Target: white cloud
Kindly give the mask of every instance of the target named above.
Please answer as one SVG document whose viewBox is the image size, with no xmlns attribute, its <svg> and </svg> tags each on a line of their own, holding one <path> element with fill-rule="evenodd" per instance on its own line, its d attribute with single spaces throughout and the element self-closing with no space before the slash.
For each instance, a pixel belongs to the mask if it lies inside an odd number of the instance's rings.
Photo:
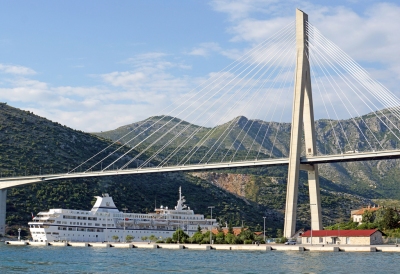
<svg viewBox="0 0 400 274">
<path fill-rule="evenodd" d="M 216 52 L 221 51 L 221 47 L 217 44 L 219 43 L 212 42 L 208 42 L 210 43 L 202 43 L 197 47 L 194 48 L 187 54 L 192 55 L 196 55 L 206 57 L 210 55 L 212 51 L 213 52 Z"/>
<path fill-rule="evenodd" d="M 0 64 L 0 72 L 7 73 L 7 74 L 24 75 L 33 75 L 37 73 L 32 69 L 27 67 L 16 65 L 10 65 Z"/>
<path fill-rule="evenodd" d="M 217 42 L 201 43 L 180 56 L 157 51 L 136 55 L 119 63 L 124 69 L 113 69 L 97 75 L 91 75 L 92 79 L 99 80 L 98 85 L 86 86 L 53 85 L 52 83 L 28 78 L 36 73 L 33 69 L 21 66 L 0 64 L 0 71 L 7 75 L 1 78 L 0 100 L 14 103 L 50 119 L 84 131 L 101 131 L 108 130 L 155 115 L 166 114 L 171 110 L 183 104 L 172 113 L 183 119 L 188 119 L 199 124 L 209 118 L 216 124 L 221 117 L 224 122 L 239 115 L 246 115 L 250 118 L 258 118 L 278 121 L 282 118 L 290 122 L 291 96 L 292 88 L 280 89 L 278 84 L 269 91 L 266 103 L 257 112 L 266 115 L 272 106 L 277 108 L 276 112 L 269 117 L 256 117 L 256 105 L 261 102 L 257 98 L 247 97 L 252 102 L 248 103 L 245 98 L 234 105 L 235 96 L 228 100 L 220 94 L 205 102 L 211 97 L 206 92 L 215 92 L 231 81 L 230 86 L 239 84 L 241 80 L 245 82 L 243 75 L 236 78 L 237 73 L 226 74 L 210 72 L 210 76 L 215 79 L 222 75 L 221 79 L 199 92 L 198 97 L 191 97 L 192 91 L 203 79 L 188 75 L 182 76 L 182 70 L 191 70 L 191 64 L 185 59 L 194 56 L 208 57 L 214 54 L 219 54 L 235 60 L 253 46 L 269 37 L 294 20 L 294 1 L 262 0 L 244 0 L 240 1 L 216 0 L 211 3 L 214 10 L 227 14 L 229 20 L 227 30 L 231 35 L 229 50 Z M 310 20 L 325 36 L 338 45 L 358 61 L 372 64 L 370 72 L 390 87 L 398 86 L 400 75 L 400 55 L 397 50 L 400 46 L 400 36 L 396 34 L 400 28 L 400 6 L 382 3 L 368 7 L 364 12 L 356 12 L 348 8 L 340 7 L 325 7 L 307 2 L 301 2 L 302 8 L 309 14 Z M 330 88 L 324 98 L 330 98 L 339 105 L 337 97 L 333 97 L 334 90 Z M 276 77 L 278 83 L 285 79 L 294 80 L 286 74 Z M 271 52 L 279 52 L 281 45 L 275 44 Z M 236 89 L 238 98 L 247 91 Z M 314 98 L 316 104 L 323 104 L 317 95 Z M 323 109 L 315 112 L 321 116 L 325 115 Z M 225 113 L 231 106 L 235 106 L 230 114 Z M 256 60 L 258 55 L 255 51 L 252 60 Z M 373 63 L 380 63 L 379 67 L 372 67 Z M 250 86 L 257 81 L 252 78 Z M 190 114 L 195 109 L 197 114 Z M 187 106 L 191 107 L 181 113 Z M 236 91 L 232 90 L 231 95 Z"/>
<path fill-rule="evenodd" d="M 106 74 L 101 75 L 104 81 L 113 85 L 114 86 L 125 86 L 125 87 L 138 85 L 139 83 L 144 81 L 146 77 L 144 73 L 140 72 L 130 72 L 127 71 L 123 72 L 114 72 Z"/>
</svg>

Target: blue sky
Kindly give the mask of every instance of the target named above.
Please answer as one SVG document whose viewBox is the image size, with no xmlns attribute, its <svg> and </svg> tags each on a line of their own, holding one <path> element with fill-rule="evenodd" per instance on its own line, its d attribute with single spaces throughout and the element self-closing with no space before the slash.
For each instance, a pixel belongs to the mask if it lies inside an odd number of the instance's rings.
<svg viewBox="0 0 400 274">
<path fill-rule="evenodd" d="M 1 1 L 0 18 L 0 100 L 12 106 L 31 111 L 39 115 L 68 126 L 85 131 L 108 130 L 158 114 L 166 105 L 178 105 L 183 96 L 197 84 L 229 64 L 235 57 L 249 49 L 294 19 L 295 7 L 301 8 L 309 14 L 312 23 L 358 62 L 365 66 L 372 75 L 399 96 L 398 87 L 400 80 L 400 5 L 395 1 L 327 1 L 221 0 L 207 1 L 201 0 L 103 1 L 18 1 Z"/>
</svg>

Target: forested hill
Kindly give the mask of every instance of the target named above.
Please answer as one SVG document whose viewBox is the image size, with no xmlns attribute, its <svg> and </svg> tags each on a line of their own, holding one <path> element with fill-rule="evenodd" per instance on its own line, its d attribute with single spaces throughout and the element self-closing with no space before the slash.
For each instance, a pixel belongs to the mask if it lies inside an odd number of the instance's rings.
<svg viewBox="0 0 400 274">
<path fill-rule="evenodd" d="M 289 153 L 289 143 L 291 127 L 289 123 L 266 122 L 259 120 L 251 120 L 241 116 L 213 128 L 200 127 L 179 119 L 167 116 L 155 116 L 142 121 L 123 126 L 116 129 L 95 134 L 102 137 L 116 140 L 124 136 L 120 141 L 125 142 L 132 147 L 142 141 L 141 147 L 145 147 L 166 134 L 157 142 L 156 146 L 160 147 L 173 140 L 163 151 L 159 158 L 165 157 L 180 144 L 186 144 L 180 151 L 184 155 L 205 136 L 210 136 L 206 142 L 201 142 L 203 151 L 207 151 L 212 146 L 220 148 L 213 158 L 221 160 L 220 152 L 223 156 L 227 150 L 234 147 L 233 151 L 237 150 L 235 159 L 240 160 L 242 156 L 247 156 L 248 150 L 250 156 L 257 153 L 260 148 L 263 154 L 257 158 L 268 157 L 272 151 L 272 157 L 286 157 Z M 389 149 L 395 149 L 398 145 L 398 140 L 392 133 L 399 131 L 395 127 L 400 128 L 400 121 L 389 112 L 384 110 L 379 112 L 372 113 L 346 120 L 331 120 L 323 119 L 315 121 L 317 150 L 317 155 L 328 154 L 338 154 L 350 150 L 367 151 Z M 329 164 L 320 165 L 320 175 L 350 193 L 357 194 L 370 198 L 383 198 L 400 199 L 400 183 L 398 183 L 400 176 L 400 160 L 382 160 L 376 161 Z M 227 138 L 218 138 L 223 132 Z M 178 133 L 180 134 L 176 139 L 171 138 Z M 189 142 L 184 142 L 189 135 Z M 146 134 L 138 134 L 144 130 Z M 196 157 L 191 157 L 195 163 Z M 180 135 L 182 129 L 186 130 Z M 235 136 L 240 136 L 239 140 Z M 390 126 L 389 130 L 386 125 Z"/>
<path fill-rule="evenodd" d="M 17 225 L 26 225 L 31 217 L 31 212 L 35 213 L 52 208 L 91 209 L 94 200 L 93 196 L 109 193 L 113 198 L 118 208 L 126 207 L 133 212 L 149 212 L 154 210 L 154 204 L 174 207 L 178 198 L 178 188 L 182 185 L 182 191 L 187 200 L 187 204 L 197 213 L 209 215 L 208 206 L 215 205 L 215 216 L 223 222 L 232 221 L 234 225 L 239 225 L 243 220 L 246 225 L 255 226 L 262 223 L 262 217 L 268 206 L 248 201 L 209 183 L 203 179 L 186 174 L 175 173 L 171 174 L 133 175 L 56 181 L 51 183 L 40 183 L 8 189 L 7 202 L 7 222 L 8 226 Z M 104 148 L 110 145 L 110 141 L 94 135 L 74 130 L 36 115 L 30 112 L 17 109 L 2 103 L 0 107 L 0 168 L 1 176 L 41 174 L 66 172 L 84 161 Z M 281 211 L 270 209 L 271 218 L 267 225 L 275 233 L 276 229 L 282 227 Z M 96 161 L 90 161 L 82 168 L 88 168 Z M 282 209 L 284 204 L 278 203 L 277 208 Z M 136 152 L 125 157 L 129 160 Z M 100 156 L 107 155 L 107 151 Z"/>
</svg>

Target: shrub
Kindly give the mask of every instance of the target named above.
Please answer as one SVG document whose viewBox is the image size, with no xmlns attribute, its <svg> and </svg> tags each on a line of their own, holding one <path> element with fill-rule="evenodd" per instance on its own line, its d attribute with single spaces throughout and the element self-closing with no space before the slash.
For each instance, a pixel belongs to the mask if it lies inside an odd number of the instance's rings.
<svg viewBox="0 0 400 274">
<path fill-rule="evenodd" d="M 127 242 L 131 242 L 135 237 L 131 235 L 127 235 L 125 238 L 125 239 Z"/>
<path fill-rule="evenodd" d="M 277 242 L 278 243 L 284 243 L 288 240 L 287 239 L 286 237 L 282 237 L 278 239 Z"/>
<path fill-rule="evenodd" d="M 112 238 L 115 242 L 116 241 L 120 238 L 116 235 L 113 235 Z"/>
<path fill-rule="evenodd" d="M 244 244 L 251 244 L 254 242 L 251 240 L 246 240 L 245 239 Z"/>
<path fill-rule="evenodd" d="M 172 239 L 173 238 L 169 237 L 167 238 L 166 238 L 165 242 L 168 243 L 172 243 Z"/>
</svg>

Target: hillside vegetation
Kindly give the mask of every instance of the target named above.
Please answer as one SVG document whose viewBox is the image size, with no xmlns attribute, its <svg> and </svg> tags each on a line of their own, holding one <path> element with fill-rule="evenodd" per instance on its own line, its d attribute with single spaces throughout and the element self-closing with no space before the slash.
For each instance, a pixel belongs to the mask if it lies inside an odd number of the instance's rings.
<svg viewBox="0 0 400 274">
<path fill-rule="evenodd" d="M 156 116 L 109 131 L 94 134 L 113 140 L 117 140 L 125 136 L 119 141 L 133 147 L 139 144 L 138 148 L 143 149 L 155 141 L 160 139 L 149 151 L 153 152 L 167 144 L 158 157 L 160 161 L 164 159 L 168 160 L 168 164 L 175 164 L 183 159 L 197 145 L 198 152 L 190 159 L 191 164 L 202 160 L 207 162 L 251 159 L 261 159 L 286 157 L 289 153 L 289 143 L 291 127 L 289 123 L 266 122 L 259 120 L 250 120 L 242 116 L 236 118 L 222 125 L 211 128 L 200 127 L 179 119 L 167 116 Z M 348 151 L 366 151 L 390 149 L 397 149 L 398 141 L 392 132 L 398 132 L 395 127 L 400 128 L 400 124 L 397 118 L 392 116 L 389 112 L 384 111 L 377 116 L 373 113 L 347 120 L 332 120 L 322 119 L 315 122 L 317 142 L 317 155 L 344 153 Z M 320 175 L 349 193 L 373 199 L 389 198 L 394 199 L 400 199 L 400 160 L 381 160 L 379 161 L 357 162 L 325 164 L 319 166 Z M 178 145 L 184 144 L 179 153 L 170 159 L 166 158 Z M 202 141 L 204 136 L 211 136 L 206 141 Z M 216 147 L 220 147 L 214 155 L 212 153 Z M 226 132 L 223 138 L 219 138 L 222 132 Z M 384 124 L 391 126 L 389 130 Z M 192 133 L 192 137 L 185 141 Z M 176 138 L 170 143 L 172 137 Z M 302 147 L 303 154 L 306 149 Z M 393 122 L 388 122 L 389 118 Z"/>
<path fill-rule="evenodd" d="M 209 215 L 208 205 L 216 206 L 214 213 L 222 221 L 230 221 L 235 225 L 239 225 L 243 220 L 246 225 L 255 226 L 262 221 L 262 216 L 266 208 L 254 203 L 248 203 L 232 194 L 210 184 L 206 181 L 188 174 L 173 173 L 169 174 L 133 175 L 93 178 L 85 178 L 70 180 L 61 180 L 48 183 L 40 183 L 12 188 L 8 190 L 7 201 L 7 222 L 8 226 L 19 225 L 26 226 L 31 217 L 31 213 L 36 213 L 53 208 L 90 209 L 94 201 L 94 197 L 103 193 L 110 193 L 119 209 L 126 206 L 131 212 L 149 212 L 154 210 L 155 205 L 175 206 L 178 198 L 178 188 L 182 185 L 182 190 L 187 199 L 187 203 L 196 213 Z M 28 112 L 11 107 L 6 104 L 0 104 L 0 170 L 2 178 L 6 176 L 57 173 L 64 173 L 83 162 L 103 149 L 109 147 L 111 142 L 98 136 L 74 130 Z M 109 152 L 119 146 L 115 145 L 82 167 L 78 171 L 87 169 Z M 268 227 L 274 231 L 282 225 L 283 219 L 278 222 L 269 222 Z M 108 164 L 127 149 L 122 148 L 119 154 L 107 160 L 103 165 Z M 127 161 L 136 155 L 138 151 L 134 151 L 125 157 Z M 92 169 L 101 168 L 97 166 Z"/>
<path fill-rule="evenodd" d="M 272 235 L 276 235 L 278 229 L 282 229 L 285 203 L 287 167 L 270 167 L 266 168 L 245 168 L 225 170 L 216 170 L 212 172 L 133 175 L 55 181 L 50 183 L 41 183 L 12 188 L 8 191 L 7 208 L 7 225 L 26 225 L 33 213 L 54 208 L 90 209 L 94 201 L 93 196 L 109 193 L 119 208 L 127 207 L 129 211 L 148 212 L 161 205 L 172 207 L 176 204 L 178 187 L 181 186 L 188 204 L 195 212 L 209 216 L 209 205 L 215 206 L 213 213 L 222 224 L 231 223 L 235 226 L 239 226 L 243 223 L 251 228 L 260 230 L 263 224 L 263 216 L 267 216 L 267 231 Z M 98 169 L 102 167 L 92 165 L 116 148 L 121 144 L 111 145 L 113 140 L 118 139 L 125 132 L 117 132 L 114 136 L 103 134 L 90 134 L 74 130 L 28 112 L 17 109 L 0 103 L 0 136 L 1 152 L 0 171 L 3 176 L 48 173 L 67 172 L 105 148 L 110 147 L 76 170 Z M 371 193 L 358 195 L 357 188 L 346 182 L 334 182 L 326 177 L 321 177 L 323 216 L 323 224 L 330 224 L 337 220 L 347 220 L 351 210 L 373 202 L 368 198 L 373 197 L 386 197 L 373 188 Z M 299 192 L 298 228 L 309 226 L 308 186 L 305 173 L 301 173 Z M 267 145 L 261 154 L 251 150 L 249 154 L 244 149 L 238 149 L 237 156 L 270 158 Z M 196 143 L 192 142 L 185 147 L 176 155 L 177 161 L 184 158 Z M 125 156 L 119 166 L 136 156 L 144 146 L 139 146 Z M 132 166 L 139 165 L 158 148 L 154 147 L 133 162 Z M 103 167 L 127 151 L 128 147 L 121 147 L 117 155 L 109 158 L 103 163 Z M 163 154 L 151 161 L 150 165 L 158 165 L 170 151 L 165 150 Z M 279 139 L 280 145 L 275 145 L 276 149 L 284 151 L 285 136 Z M 227 146 L 219 151 L 223 156 L 229 151 Z M 281 125 L 289 134 L 291 125 Z M 207 151 L 208 146 L 198 147 L 199 151 Z M 242 116 L 237 122 L 248 120 Z M 346 174 L 347 170 L 342 166 L 342 174 Z M 201 159 L 194 157 L 192 161 L 196 162 Z M 254 142 L 250 138 L 247 143 Z M 261 121 L 256 122 L 263 126 Z M 275 123 L 273 127 L 280 126 Z M 174 150 L 172 145 L 169 150 Z M 184 125 L 191 127 L 188 123 Z"/>
</svg>

